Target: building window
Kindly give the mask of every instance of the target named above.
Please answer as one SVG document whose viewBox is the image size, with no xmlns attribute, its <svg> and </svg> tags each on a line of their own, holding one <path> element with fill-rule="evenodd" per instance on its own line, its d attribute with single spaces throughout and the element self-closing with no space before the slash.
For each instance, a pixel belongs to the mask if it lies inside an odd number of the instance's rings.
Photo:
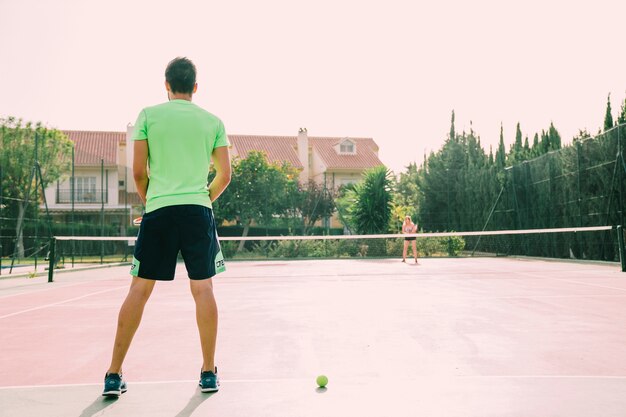
<svg viewBox="0 0 626 417">
<path fill-rule="evenodd" d="M 339 187 L 355 183 L 359 180 L 358 179 L 346 178 L 340 178 L 335 181 L 335 182 L 338 188 Z"/>
<path fill-rule="evenodd" d="M 94 176 L 95 177 L 78 177 L 74 178 L 73 197 L 72 194 L 71 179 L 69 186 L 61 189 L 57 186 L 56 195 L 56 204 L 68 204 L 72 202 L 77 203 L 89 204 L 104 203 L 108 203 L 108 190 L 105 188 L 101 189 L 97 188 L 97 182 L 98 178 Z M 107 183 L 108 181 L 108 174 L 107 176 Z"/>
<path fill-rule="evenodd" d="M 77 202 L 92 203 L 97 201 L 96 188 L 96 177 L 75 177 L 75 201 Z"/>
<path fill-rule="evenodd" d="M 355 152 L 355 147 L 353 142 L 346 140 L 340 144 L 340 153 L 345 154 L 354 154 Z"/>
<path fill-rule="evenodd" d="M 119 180 L 118 185 L 118 186 L 123 188 L 125 185 L 125 184 L 124 180 Z"/>
</svg>

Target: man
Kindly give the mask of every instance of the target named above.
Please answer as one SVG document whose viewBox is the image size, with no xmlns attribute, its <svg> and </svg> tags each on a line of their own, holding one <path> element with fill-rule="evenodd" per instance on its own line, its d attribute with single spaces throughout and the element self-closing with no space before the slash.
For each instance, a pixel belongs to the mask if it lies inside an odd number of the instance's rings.
<svg viewBox="0 0 626 417">
<path fill-rule="evenodd" d="M 133 172 L 138 193 L 145 205 L 145 211 L 140 228 L 131 269 L 132 281 L 128 294 L 120 310 L 111 363 L 105 378 L 104 396 L 118 396 L 126 391 L 127 387 L 122 377 L 122 364 L 141 319 L 145 305 L 157 281 L 173 280 L 179 251 L 183 257 L 190 281 L 191 290 L 196 306 L 196 316 L 200 337 L 203 361 L 199 383 L 203 392 L 216 392 L 220 387 L 214 360 L 218 315 L 211 278 L 225 269 L 212 211 L 212 204 L 225 189 L 230 181 L 231 170 L 227 138 L 223 124 L 218 118 L 192 103 L 192 96 L 197 90 L 195 65 L 186 58 L 176 58 L 169 63 L 165 72 L 165 84 L 169 102 L 143 109 L 139 115 L 132 136 L 134 147 Z M 217 175 L 207 189 L 207 180 L 211 158 Z"/>
</svg>

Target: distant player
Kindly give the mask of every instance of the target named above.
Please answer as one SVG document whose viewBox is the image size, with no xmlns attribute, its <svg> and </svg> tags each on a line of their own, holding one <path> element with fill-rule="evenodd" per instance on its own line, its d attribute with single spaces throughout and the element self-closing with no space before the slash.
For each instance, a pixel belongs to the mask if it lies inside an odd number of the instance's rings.
<svg viewBox="0 0 626 417">
<path fill-rule="evenodd" d="M 122 377 L 122 364 L 141 320 L 145 304 L 150 296 L 156 281 L 173 281 L 179 250 L 183 257 L 190 281 L 191 292 L 194 298 L 203 359 L 199 385 L 203 392 L 215 392 L 220 388 L 214 359 L 216 343 L 218 315 L 211 277 L 225 270 L 212 210 L 212 201 L 216 200 L 229 184 L 231 172 L 227 135 L 220 119 L 192 103 L 192 96 L 197 90 L 195 65 L 188 58 L 176 58 L 169 63 L 165 72 L 165 84 L 169 102 L 143 109 L 137 119 L 132 137 L 134 144 L 133 173 L 139 196 L 145 205 L 145 213 L 142 218 L 131 269 L 132 281 L 129 292 L 120 310 L 111 363 L 105 377 L 104 396 L 118 396 L 128 389 Z M 217 175 L 207 188 L 207 180 L 211 158 Z"/>
<path fill-rule="evenodd" d="M 409 243 L 411 244 L 416 265 L 418 262 L 417 258 L 416 237 L 405 237 L 403 251 L 403 258 L 402 262 L 406 262 L 407 251 Z M 417 233 L 417 225 L 412 222 L 410 216 L 406 216 L 402 226 L 402 234 L 413 234 Z"/>
</svg>

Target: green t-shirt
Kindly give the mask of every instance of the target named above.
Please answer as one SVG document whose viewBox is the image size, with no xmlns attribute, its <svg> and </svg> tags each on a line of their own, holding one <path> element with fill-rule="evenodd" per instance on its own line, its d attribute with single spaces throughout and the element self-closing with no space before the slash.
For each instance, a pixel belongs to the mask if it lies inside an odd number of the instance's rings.
<svg viewBox="0 0 626 417">
<path fill-rule="evenodd" d="M 215 116 L 187 100 L 173 100 L 168 102 L 143 109 L 139 115 L 135 124 L 132 140 L 147 140 L 149 153 L 149 182 L 146 199 L 146 213 L 168 206 L 190 204 L 212 207 L 207 188 L 207 180 L 212 152 L 215 147 L 230 146 L 222 121 Z"/>
</svg>

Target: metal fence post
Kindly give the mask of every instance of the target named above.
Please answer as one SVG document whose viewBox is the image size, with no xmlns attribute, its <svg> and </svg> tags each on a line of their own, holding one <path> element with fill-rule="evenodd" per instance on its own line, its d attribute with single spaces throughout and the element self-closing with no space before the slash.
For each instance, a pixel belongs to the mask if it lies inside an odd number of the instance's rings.
<svg viewBox="0 0 626 417">
<path fill-rule="evenodd" d="M 48 280 L 49 283 L 53 282 L 53 273 L 55 265 L 56 255 L 56 241 L 55 237 L 50 238 L 49 259 Z"/>
</svg>

